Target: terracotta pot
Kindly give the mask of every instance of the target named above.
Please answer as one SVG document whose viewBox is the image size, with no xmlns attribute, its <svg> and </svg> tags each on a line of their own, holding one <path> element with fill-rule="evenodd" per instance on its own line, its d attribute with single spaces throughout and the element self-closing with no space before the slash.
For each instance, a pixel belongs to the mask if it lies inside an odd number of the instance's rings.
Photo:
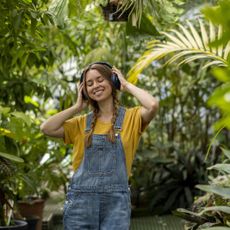
<svg viewBox="0 0 230 230">
<path fill-rule="evenodd" d="M 42 225 L 43 213 L 45 202 L 45 200 L 41 199 L 34 199 L 36 200 L 26 201 L 18 201 L 18 207 L 20 214 L 24 217 L 29 220 L 30 219 L 34 216 L 39 217 L 39 219 L 37 222 L 35 230 L 42 230 Z"/>
<path fill-rule="evenodd" d="M 27 226 L 28 226 L 27 222 L 19 220 L 14 220 L 14 221 L 16 225 L 12 226 L 0 226 L 0 229 L 9 230 L 7 229 L 12 230 L 27 230 Z"/>
</svg>

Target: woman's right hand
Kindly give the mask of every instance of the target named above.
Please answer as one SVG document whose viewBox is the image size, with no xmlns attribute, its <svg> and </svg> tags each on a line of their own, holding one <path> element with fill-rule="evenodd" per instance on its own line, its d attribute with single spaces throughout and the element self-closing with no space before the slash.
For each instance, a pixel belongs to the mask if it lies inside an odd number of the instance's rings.
<svg viewBox="0 0 230 230">
<path fill-rule="evenodd" d="M 75 105 L 78 112 L 82 111 L 84 109 L 88 106 L 88 100 L 84 100 L 83 97 L 83 83 L 78 83 L 77 86 L 77 100 L 76 105 Z"/>
</svg>

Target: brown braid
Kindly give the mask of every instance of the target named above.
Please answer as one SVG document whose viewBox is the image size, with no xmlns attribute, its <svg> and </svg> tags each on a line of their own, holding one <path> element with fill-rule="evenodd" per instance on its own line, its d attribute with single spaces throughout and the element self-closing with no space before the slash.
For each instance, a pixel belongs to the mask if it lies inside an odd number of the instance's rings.
<svg viewBox="0 0 230 230">
<path fill-rule="evenodd" d="M 117 99 L 116 95 L 113 95 L 113 101 L 114 105 L 113 110 L 113 115 L 111 121 L 112 124 L 110 130 L 108 132 L 107 136 L 109 141 L 113 143 L 115 143 L 115 126 L 114 128 L 116 120 L 116 119 L 118 115 L 119 103 L 118 99 Z"/>
<path fill-rule="evenodd" d="M 91 124 L 91 128 L 89 132 L 89 133 L 86 134 L 85 141 L 85 145 L 87 148 L 91 146 L 92 144 L 92 137 L 96 123 L 98 115 L 98 110 L 99 109 L 95 108 L 93 110 L 93 116 Z"/>
</svg>

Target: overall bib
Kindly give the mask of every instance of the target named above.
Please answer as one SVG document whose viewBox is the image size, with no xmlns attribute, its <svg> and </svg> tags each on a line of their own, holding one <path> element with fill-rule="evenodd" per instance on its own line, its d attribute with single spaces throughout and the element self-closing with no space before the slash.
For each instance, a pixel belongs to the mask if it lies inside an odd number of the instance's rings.
<svg viewBox="0 0 230 230">
<path fill-rule="evenodd" d="M 97 135 L 93 134 L 92 139 L 92 145 L 88 148 L 85 149 L 84 157 L 80 166 L 73 176 L 68 190 L 67 197 L 64 207 L 63 221 L 65 230 L 129 230 L 131 209 L 130 198 L 130 191 L 128 185 L 128 180 L 125 156 L 121 140 L 120 133 L 125 113 L 125 109 L 120 106 L 115 124 L 116 138 L 115 143 L 109 142 L 106 135 Z M 87 115 L 86 133 L 90 130 L 93 113 Z"/>
</svg>

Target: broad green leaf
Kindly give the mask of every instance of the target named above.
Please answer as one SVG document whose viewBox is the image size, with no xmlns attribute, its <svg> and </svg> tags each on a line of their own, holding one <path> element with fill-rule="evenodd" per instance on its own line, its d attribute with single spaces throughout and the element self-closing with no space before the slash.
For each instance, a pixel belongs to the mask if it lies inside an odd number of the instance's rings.
<svg viewBox="0 0 230 230">
<path fill-rule="evenodd" d="M 35 106 L 35 107 L 39 107 L 39 106 L 38 102 L 34 101 L 31 97 L 25 95 L 24 98 L 25 103 L 29 103 Z"/>
<path fill-rule="evenodd" d="M 205 212 L 212 211 L 216 211 L 220 212 L 219 211 L 230 214 L 230 207 L 226 206 L 212 206 L 210 207 L 205 207 L 204 210 L 202 210 L 199 214 L 199 215 L 203 215 Z"/>
<path fill-rule="evenodd" d="M 222 148 L 221 148 L 225 156 L 229 159 L 230 159 L 230 150 Z"/>
<path fill-rule="evenodd" d="M 146 15 L 147 14 L 143 14 L 143 17 L 142 15 L 140 26 L 138 27 L 133 26 L 130 22 L 127 22 L 126 27 L 126 31 L 128 35 L 137 36 L 137 35 L 146 34 L 152 35 L 154 36 L 159 35 L 159 33 L 156 28 L 150 20 Z"/>
<path fill-rule="evenodd" d="M 215 169 L 221 172 L 224 172 L 230 174 L 230 164 L 216 164 L 212 166 L 207 168 L 207 169 L 212 170 L 210 169 Z"/>
<path fill-rule="evenodd" d="M 32 3 L 32 0 L 23 0 L 23 2 L 28 3 Z"/>
<path fill-rule="evenodd" d="M 4 114 L 5 115 L 9 113 L 10 111 L 10 107 L 4 107 L 0 106 L 0 114 Z"/>
<path fill-rule="evenodd" d="M 23 163 L 25 161 L 23 159 L 18 157 L 11 154 L 0 152 L 0 156 L 8 159 L 19 163 Z"/>
<path fill-rule="evenodd" d="M 230 227 L 209 227 L 207 228 L 203 228 L 200 230 L 230 230 Z"/>
<path fill-rule="evenodd" d="M 222 196 L 224 198 L 230 199 L 230 188 L 225 188 L 220 186 L 214 185 L 197 185 L 196 187 L 199 189 L 207 192 L 216 194 Z"/>
<path fill-rule="evenodd" d="M 0 135 L 7 136 L 11 138 L 14 138 L 15 134 L 14 136 L 14 132 L 13 134 L 10 130 L 3 128 L 0 127 Z"/>
<path fill-rule="evenodd" d="M 230 116 L 225 116 L 221 118 L 214 124 L 214 129 L 217 130 L 224 127 L 228 129 L 230 129 Z"/>
<path fill-rule="evenodd" d="M 31 120 L 30 116 L 29 116 L 22 112 L 12 112 L 11 114 L 17 118 L 22 119 L 29 127 L 31 124 Z"/>
</svg>

